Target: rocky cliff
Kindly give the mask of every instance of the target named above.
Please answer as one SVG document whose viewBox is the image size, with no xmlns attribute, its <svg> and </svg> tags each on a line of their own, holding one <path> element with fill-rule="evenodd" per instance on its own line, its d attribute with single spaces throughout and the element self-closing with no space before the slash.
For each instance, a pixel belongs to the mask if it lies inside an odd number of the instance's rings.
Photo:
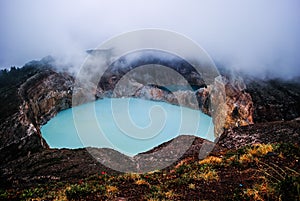
<svg viewBox="0 0 300 201">
<path fill-rule="evenodd" d="M 171 87 L 168 90 L 168 86 L 151 85 L 143 83 L 146 81 L 140 81 L 134 77 L 127 76 L 126 78 L 122 80 L 116 85 L 112 83 L 108 90 L 102 89 L 98 90 L 104 93 L 96 95 L 99 97 L 107 96 L 112 97 L 135 97 L 158 101 L 162 101 L 195 109 L 199 109 L 203 112 L 213 117 L 215 128 L 215 133 L 216 137 L 222 134 L 224 127 L 225 129 L 253 124 L 253 111 L 254 111 L 252 98 L 250 94 L 246 92 L 246 86 L 241 77 L 235 78 L 222 76 L 218 77 L 213 85 L 209 85 L 204 87 L 196 85 L 196 89 L 188 88 L 182 89 L 186 85 Z M 166 75 L 164 79 L 169 79 L 169 75 Z"/>
<path fill-rule="evenodd" d="M 193 108 L 198 108 L 207 114 L 213 116 L 215 128 L 220 135 L 225 127 L 225 129 L 252 124 L 255 122 L 270 121 L 282 119 L 292 119 L 299 116 L 299 86 L 293 82 L 287 84 L 282 81 L 271 80 L 270 82 L 246 79 L 247 86 L 241 77 L 236 77 L 224 76 L 219 78 L 214 87 L 204 85 L 200 77 L 193 76 L 193 84 L 197 84 L 195 88 L 185 89 L 176 86 L 171 89 L 167 87 L 144 83 L 135 76 L 120 80 L 126 84 L 119 84 L 111 83 L 111 85 L 103 84 L 99 84 L 98 89 L 95 94 L 96 98 L 107 97 L 123 97 L 125 96 L 142 98 L 159 101 L 165 101 L 174 104 L 178 104 Z M 14 89 L 16 91 L 14 103 L 16 102 L 15 110 L 9 109 L 15 113 L 10 114 L 6 117 L 2 115 L 3 119 L 0 132 L 0 156 L 3 161 L 9 160 L 20 155 L 25 155 L 48 147 L 41 136 L 40 127 L 61 110 L 71 107 L 72 92 L 74 83 L 74 78 L 67 73 L 55 72 L 48 63 L 34 63 L 35 67 L 27 77 L 20 81 Z M 120 77 L 119 71 L 113 70 L 105 74 L 110 76 L 103 80 L 109 80 L 113 77 Z M 5 101 L 9 97 L 6 90 L 2 95 Z M 220 93 L 218 87 L 224 89 L 226 96 Z M 185 72 L 189 73 L 192 71 L 188 70 Z M 212 104 L 215 108 L 212 109 Z"/>
<path fill-rule="evenodd" d="M 247 77 L 245 80 L 247 87 L 246 91 L 250 94 L 253 100 L 255 109 L 254 108 L 253 118 L 254 122 L 261 122 L 280 121 L 291 120 L 300 117 L 300 81 L 299 77 L 292 80 L 272 79 L 268 80 L 264 80 L 258 79 L 251 77 Z"/>
<path fill-rule="evenodd" d="M 33 152 L 39 151 L 49 147 L 41 136 L 40 127 L 61 110 L 71 107 L 72 88 L 73 78 L 65 73 L 57 73 L 46 65 L 39 65 L 39 68 L 34 67 L 34 73 L 24 79 L 14 88 L 9 89 L 11 90 L 15 90 L 15 95 L 13 100 L 10 100 L 14 103 L 19 103 L 15 105 L 16 109 L 14 113 L 6 117 L 3 115 L 3 119 L 0 125 L 0 160 L 3 162 L 11 160 L 23 155 L 27 155 Z M 11 104 L 5 100 L 7 100 L 5 96 L 2 98 L 6 104 Z"/>
<path fill-rule="evenodd" d="M 41 136 L 40 127 L 61 110 L 71 107 L 71 100 L 73 91 L 74 79 L 69 74 L 53 70 L 50 64 L 33 63 L 29 71 L 23 72 L 27 75 L 22 77 L 12 84 L 2 86 L 0 95 L 5 105 L 1 105 L 0 144 L 0 166 L 3 184 L 15 185 L 15 182 L 25 182 L 26 178 L 32 177 L 39 182 L 46 180 L 75 178 L 70 173 L 77 173 L 79 178 L 106 168 L 102 166 L 93 167 L 98 163 L 91 158 L 87 158 L 86 150 L 51 150 Z M 169 89 L 159 85 L 148 85 L 137 80 L 127 80 L 130 85 L 119 85 L 115 90 L 113 82 L 102 82 L 106 85 L 99 84 L 99 88 L 95 93 L 96 97 L 112 96 L 119 97 L 124 95 L 144 98 L 161 101 L 165 101 L 175 104 L 181 103 L 186 106 L 193 108 L 199 107 L 203 112 L 213 116 L 215 125 L 221 122 L 218 129 L 226 128 L 226 132 L 221 137 L 220 143 L 226 147 L 234 146 L 228 141 L 224 141 L 223 136 L 228 136 L 233 138 L 232 144 L 243 144 L 254 143 L 262 139 L 266 142 L 273 139 L 268 130 L 270 125 L 274 128 L 279 128 L 278 135 L 282 141 L 286 140 L 282 136 L 287 132 L 291 139 L 285 138 L 289 141 L 298 141 L 300 132 L 294 130 L 300 122 L 286 123 L 282 120 L 290 120 L 300 116 L 299 99 L 300 86 L 297 82 L 277 80 L 264 81 L 250 78 L 244 78 L 245 82 L 241 78 L 220 77 L 214 87 L 206 86 L 196 76 L 192 76 L 197 87 L 193 89 Z M 274 124 L 260 124 L 252 126 L 246 126 L 258 122 L 268 122 L 280 120 L 282 121 Z M 197 140 L 192 147 L 201 147 L 203 140 Z M 226 95 L 218 93 L 218 87 L 225 89 Z M 208 107 L 212 104 L 220 108 L 214 111 Z M 224 98 L 224 105 L 217 103 Z M 38 175 L 32 176 L 38 171 Z M 115 75 L 109 74 L 111 78 Z M 24 166 L 24 170 L 19 170 Z M 48 167 L 43 171 L 43 167 Z M 233 128 L 242 126 L 241 128 Z"/>
</svg>

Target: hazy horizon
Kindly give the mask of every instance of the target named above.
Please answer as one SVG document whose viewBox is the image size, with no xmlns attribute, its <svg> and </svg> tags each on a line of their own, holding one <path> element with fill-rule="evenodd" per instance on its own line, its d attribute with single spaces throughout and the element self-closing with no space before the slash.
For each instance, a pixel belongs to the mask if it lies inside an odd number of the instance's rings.
<svg viewBox="0 0 300 201">
<path fill-rule="evenodd" d="M 106 1 L 70 1 L 48 0 L 44 1 L 30 0 L 19 1 L 12 0 L 10 1 L 0 1 L 0 68 L 15 66 L 23 66 L 26 62 L 49 55 L 59 58 L 64 62 L 74 63 L 76 65 L 82 61 L 81 55 L 88 49 L 94 48 L 108 39 L 116 35 L 134 30 L 148 28 L 166 29 L 182 34 L 196 42 L 208 52 L 215 61 L 227 67 L 257 75 L 269 74 L 273 76 L 286 77 L 300 76 L 300 61 L 297 56 L 300 51 L 300 2 L 295 0 L 282 1 L 278 0 L 268 0 L 264 1 L 256 0 L 249 0 L 241 2 L 237 0 L 221 1 L 216 0 L 204 1 L 190 0 L 186 1 L 156 0 L 145 2 L 134 0 L 120 1 L 116 0 Z"/>
</svg>

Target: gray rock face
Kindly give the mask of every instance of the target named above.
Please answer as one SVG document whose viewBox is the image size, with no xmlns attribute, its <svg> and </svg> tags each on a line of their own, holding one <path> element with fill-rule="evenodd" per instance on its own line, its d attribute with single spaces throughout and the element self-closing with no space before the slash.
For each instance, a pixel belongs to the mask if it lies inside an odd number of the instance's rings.
<svg viewBox="0 0 300 201">
<path fill-rule="evenodd" d="M 22 111 L 28 115 L 35 125 L 39 126 L 46 123 L 52 117 L 57 114 L 57 112 L 71 107 L 71 103 L 73 83 L 73 78 L 69 75 L 65 73 L 57 73 L 53 71 L 49 71 L 48 72 L 44 72 L 35 75 L 22 84 L 19 90 L 19 94 L 24 100 L 23 104 L 20 109 Z"/>
<path fill-rule="evenodd" d="M 26 155 L 32 152 L 38 151 L 48 147 L 47 143 L 42 139 L 40 131 L 40 127 L 60 111 L 67 108 L 71 107 L 72 89 L 73 80 L 71 76 L 63 73 L 58 73 L 48 69 L 37 73 L 25 81 L 18 89 L 18 97 L 21 101 L 21 105 L 19 105 L 19 110 L 14 114 L 6 119 L 5 122 L 0 125 L 0 134 L 1 138 L 0 151 L 0 160 L 7 161 L 22 155 Z"/>
<path fill-rule="evenodd" d="M 118 98 L 123 97 L 134 97 L 158 101 L 162 101 L 191 108 L 200 110 L 205 113 L 213 117 L 215 128 L 215 132 L 216 138 L 222 134 L 224 128 L 226 129 L 239 126 L 243 126 L 253 124 L 253 102 L 250 94 L 244 91 L 246 87 L 242 79 L 227 78 L 220 76 L 215 82 L 214 84 L 197 90 L 187 89 L 178 89 L 174 91 L 169 91 L 167 87 L 156 85 L 148 85 L 133 78 L 132 77 L 121 80 L 118 85 L 112 84 L 110 92 L 103 93 L 102 97 L 106 96 Z M 101 87 L 99 91 L 104 91 Z"/>
<path fill-rule="evenodd" d="M 278 79 L 268 80 L 262 80 L 251 78 L 246 79 L 247 91 L 252 97 L 254 104 L 254 112 L 253 116 L 254 122 L 265 122 L 274 121 L 291 120 L 300 117 L 300 79 L 291 80 L 287 81 Z"/>
</svg>

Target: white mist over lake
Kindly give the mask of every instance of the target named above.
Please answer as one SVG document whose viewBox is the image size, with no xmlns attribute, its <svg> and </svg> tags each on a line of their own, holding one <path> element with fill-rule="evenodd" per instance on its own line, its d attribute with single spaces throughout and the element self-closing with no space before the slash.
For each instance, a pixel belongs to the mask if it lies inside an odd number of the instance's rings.
<svg viewBox="0 0 300 201">
<path fill-rule="evenodd" d="M 200 111 L 163 102 L 145 100 L 134 98 L 105 98 L 69 109 L 60 112 L 46 124 L 41 129 L 42 135 L 51 148 L 80 148 L 87 147 L 110 148 L 114 149 L 124 154 L 131 156 L 147 151 L 155 147 L 180 135 L 193 135 L 213 141 L 214 137 L 212 118 L 204 114 Z"/>
</svg>

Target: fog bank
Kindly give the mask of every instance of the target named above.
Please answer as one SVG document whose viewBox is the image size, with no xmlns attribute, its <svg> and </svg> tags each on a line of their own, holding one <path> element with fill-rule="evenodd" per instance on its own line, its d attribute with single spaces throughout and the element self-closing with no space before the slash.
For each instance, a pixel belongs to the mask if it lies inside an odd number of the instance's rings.
<svg viewBox="0 0 300 201">
<path fill-rule="evenodd" d="M 73 1 L 47 0 L 43 1 L 33 0 L 22 0 L 0 1 L 0 68 L 23 65 L 28 61 L 50 55 L 59 59 L 58 63 L 74 65 L 78 69 L 85 56 L 85 50 L 95 48 L 104 41 L 120 33 L 146 28 L 158 28 L 170 30 L 183 34 L 196 42 L 206 50 L 215 61 L 229 68 L 249 73 L 260 77 L 269 76 L 291 77 L 300 75 L 300 61 L 298 57 L 300 50 L 300 2 L 296 0 L 288 0 L 284 1 L 276 0 L 247 0 L 243 1 L 233 0 L 224 1 L 212 0 L 208 1 L 194 0 L 181 1 L 167 0 L 140 1 L 136 0 L 101 0 Z"/>
</svg>

